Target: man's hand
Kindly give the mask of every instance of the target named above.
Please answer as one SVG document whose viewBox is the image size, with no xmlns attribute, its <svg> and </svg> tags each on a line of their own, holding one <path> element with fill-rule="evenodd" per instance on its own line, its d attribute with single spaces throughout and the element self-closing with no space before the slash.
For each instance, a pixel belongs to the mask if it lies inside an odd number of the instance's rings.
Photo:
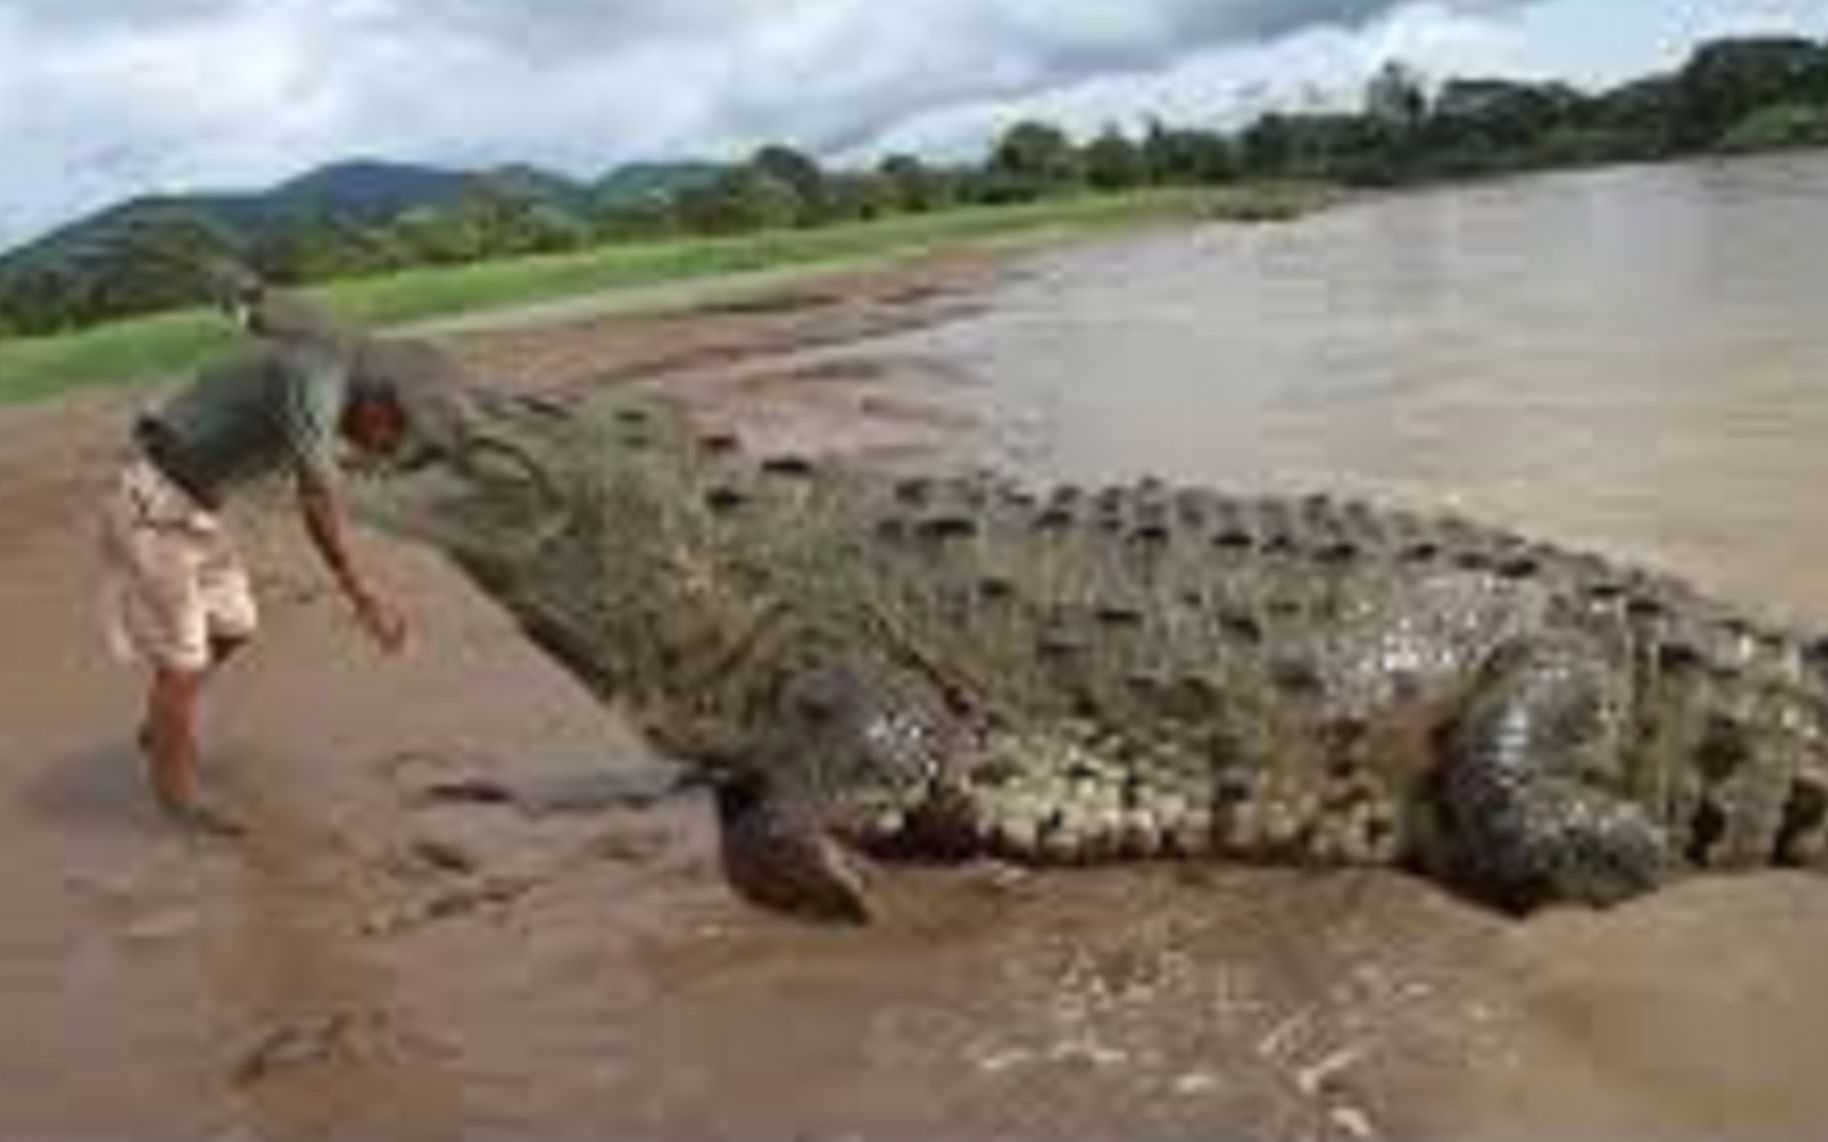
<svg viewBox="0 0 1828 1142">
<path fill-rule="evenodd" d="M 299 500 L 308 533 L 323 560 L 332 573 L 363 627 L 385 653 L 393 654 L 401 650 L 406 643 L 407 625 L 399 612 L 369 589 L 349 558 L 343 539 L 343 518 L 336 501 L 322 485 L 300 482 Z"/>
<path fill-rule="evenodd" d="M 401 651 L 406 644 L 408 632 L 406 621 L 400 612 L 391 605 L 378 597 L 364 594 L 356 602 L 357 617 L 370 636 L 383 651 L 389 654 L 395 654 Z"/>
</svg>

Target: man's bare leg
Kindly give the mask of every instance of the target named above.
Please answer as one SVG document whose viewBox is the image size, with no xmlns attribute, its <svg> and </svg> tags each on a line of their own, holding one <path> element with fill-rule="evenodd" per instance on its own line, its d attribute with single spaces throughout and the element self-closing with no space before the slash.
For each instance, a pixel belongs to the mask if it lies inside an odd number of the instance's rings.
<svg viewBox="0 0 1828 1142">
<path fill-rule="evenodd" d="M 246 637 L 228 637 L 211 635 L 210 644 L 211 661 L 198 682 L 199 692 L 203 682 L 221 670 L 228 660 L 249 641 Z M 153 702 L 149 700 L 146 717 L 142 722 L 138 731 L 137 742 L 142 751 L 150 756 L 151 751 L 152 717 Z"/>
<path fill-rule="evenodd" d="M 142 743 L 146 750 L 151 787 L 162 805 L 169 811 L 180 812 L 195 803 L 197 792 L 197 748 L 195 727 L 197 703 L 205 675 L 203 671 L 161 666 L 156 666 L 148 699 Z"/>
<path fill-rule="evenodd" d="M 156 798 L 167 812 L 185 823 L 213 833 L 237 835 L 243 831 L 240 825 L 225 813 L 205 803 L 199 795 L 197 717 L 203 685 L 242 644 L 242 640 L 212 639 L 212 663 L 204 670 L 190 670 L 160 665 L 155 670 L 139 741 L 147 757 L 149 780 Z"/>
</svg>

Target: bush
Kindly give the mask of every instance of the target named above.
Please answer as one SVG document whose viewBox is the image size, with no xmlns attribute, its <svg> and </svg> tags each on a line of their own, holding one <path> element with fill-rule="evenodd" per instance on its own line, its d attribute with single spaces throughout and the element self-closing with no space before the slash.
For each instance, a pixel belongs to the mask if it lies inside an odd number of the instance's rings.
<svg viewBox="0 0 1828 1142">
<path fill-rule="evenodd" d="M 1725 151 L 1752 151 L 1816 145 L 1828 145 L 1828 106 L 1793 103 L 1783 103 L 1757 109 L 1736 123 L 1722 137 L 1716 146 Z"/>
</svg>

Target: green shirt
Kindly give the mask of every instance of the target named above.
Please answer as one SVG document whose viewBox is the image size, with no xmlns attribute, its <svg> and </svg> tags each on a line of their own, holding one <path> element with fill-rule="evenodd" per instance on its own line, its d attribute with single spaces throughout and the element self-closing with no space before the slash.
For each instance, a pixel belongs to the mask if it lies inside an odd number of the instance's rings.
<svg viewBox="0 0 1828 1142">
<path fill-rule="evenodd" d="M 347 368 L 345 354 L 327 347 L 302 343 L 264 343 L 204 367 L 191 384 L 150 417 L 168 444 L 160 458 L 171 469 L 169 474 L 210 506 L 218 505 L 229 491 L 269 472 L 289 468 L 304 479 L 326 486 L 335 478 L 334 446 L 346 392 Z"/>
</svg>

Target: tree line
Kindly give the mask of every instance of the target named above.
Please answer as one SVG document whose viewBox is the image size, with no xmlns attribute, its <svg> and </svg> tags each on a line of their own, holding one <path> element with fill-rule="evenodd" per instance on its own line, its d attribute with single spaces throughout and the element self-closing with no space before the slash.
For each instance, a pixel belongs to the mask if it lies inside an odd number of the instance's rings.
<svg viewBox="0 0 1828 1142">
<path fill-rule="evenodd" d="M 193 267 L 226 253 L 278 280 L 296 283 L 676 236 L 736 234 L 774 228 L 815 227 L 965 206 L 1019 203 L 1070 193 L 1120 193 L 1146 187 L 1219 185 L 1239 180 L 1312 179 L 1369 187 L 1584 164 L 1665 159 L 1698 153 L 1828 145 L 1828 47 L 1801 38 L 1724 39 L 1700 47 L 1680 70 L 1591 94 L 1565 84 L 1457 77 L 1432 86 L 1410 68 L 1393 61 L 1370 82 L 1356 111 L 1265 113 L 1238 132 L 1152 121 L 1134 136 L 1113 125 L 1082 141 L 1055 124 L 1030 119 L 1008 126 L 978 163 L 935 164 L 901 153 L 864 169 L 827 169 L 813 156 L 785 144 L 764 145 L 740 163 L 644 198 L 579 208 L 480 179 L 454 201 L 412 209 L 381 224 L 359 224 L 331 215 L 310 216 L 250 237 L 181 207 L 137 217 L 98 248 L 0 273 L 0 335 L 52 332 L 196 302 L 202 291 Z"/>
</svg>

